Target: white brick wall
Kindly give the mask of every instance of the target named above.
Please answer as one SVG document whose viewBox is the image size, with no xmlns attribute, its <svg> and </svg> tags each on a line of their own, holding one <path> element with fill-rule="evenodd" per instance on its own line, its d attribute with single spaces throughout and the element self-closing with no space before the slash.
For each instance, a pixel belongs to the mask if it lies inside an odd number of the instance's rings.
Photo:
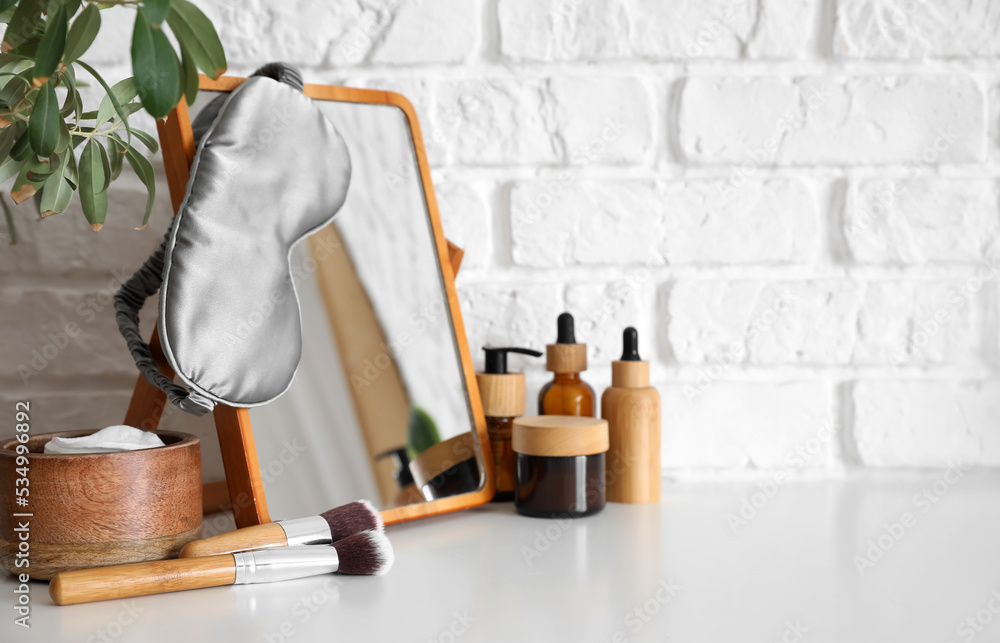
<svg viewBox="0 0 1000 643">
<path fill-rule="evenodd" d="M 1000 8 L 992 0 L 890 3 L 873 0 L 677 0 L 373 0 L 369 2 L 198 0 L 219 26 L 235 75 L 275 58 L 299 65 L 308 80 L 401 90 L 418 107 L 447 235 L 468 250 L 458 284 L 472 351 L 478 364 L 484 343 L 542 345 L 553 340 L 555 316 L 565 308 L 577 315 L 580 334 L 591 344 L 589 381 L 601 392 L 624 325 L 636 325 L 663 399 L 663 466 L 673 476 L 704 470 L 734 474 L 778 467 L 831 476 L 852 468 L 943 466 L 954 459 L 1000 467 L 1000 211 L 998 205 L 1000 94 Z M 89 319 L 87 304 L 154 248 L 170 214 L 164 186 L 149 230 L 132 232 L 142 201 L 135 183 L 124 179 L 114 186 L 107 227 L 93 235 L 77 212 L 35 223 L 20 215 L 20 245 L 0 252 L 0 399 L 38 398 L 45 431 L 119 421 L 132 383 L 132 364 L 108 316 Z M 129 74 L 125 54 L 130 13 L 105 11 L 105 32 L 89 57 L 114 81 Z M 72 322 L 80 330 L 25 387 L 18 371 Z M 546 380 L 538 362 L 517 358 L 534 390 Z"/>
</svg>

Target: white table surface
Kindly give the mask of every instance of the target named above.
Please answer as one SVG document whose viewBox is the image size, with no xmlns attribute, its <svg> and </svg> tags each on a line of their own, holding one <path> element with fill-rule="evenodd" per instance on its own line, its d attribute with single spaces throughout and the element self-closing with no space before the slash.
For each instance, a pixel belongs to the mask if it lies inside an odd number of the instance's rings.
<svg viewBox="0 0 1000 643">
<path fill-rule="evenodd" d="M 794 482 L 780 487 L 736 534 L 726 518 L 758 489 L 756 482 L 667 483 L 662 504 L 641 506 L 609 505 L 600 515 L 573 521 L 548 521 L 518 516 L 511 505 L 494 505 L 389 528 L 397 565 L 384 577 L 319 577 L 277 584 L 216 588 L 60 608 L 51 604 L 45 583 L 31 583 L 31 630 L 13 626 L 13 579 L 3 578 L 0 589 L 6 608 L 0 611 L 0 641 L 144 641 L 271 641 L 427 641 L 471 643 L 482 641 L 612 641 L 841 642 L 1000 641 L 1000 589 L 1000 472 L 974 472 L 947 483 L 941 472 L 896 477 L 867 475 L 840 481 Z M 914 519 L 883 541 L 893 543 L 878 562 L 859 574 L 856 559 L 908 511 Z M 926 488 L 937 502 L 913 498 Z"/>
</svg>

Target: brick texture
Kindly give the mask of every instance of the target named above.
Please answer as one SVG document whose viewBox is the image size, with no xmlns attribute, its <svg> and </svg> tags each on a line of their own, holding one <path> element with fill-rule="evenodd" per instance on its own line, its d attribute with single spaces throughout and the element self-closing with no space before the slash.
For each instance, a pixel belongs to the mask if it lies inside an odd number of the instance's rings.
<svg viewBox="0 0 1000 643">
<path fill-rule="evenodd" d="M 587 379 L 600 391 L 620 350 L 622 327 L 634 325 L 663 399 L 663 463 L 672 476 L 701 469 L 723 474 L 785 469 L 839 476 L 848 467 L 894 468 L 944 466 L 952 459 L 1000 467 L 1000 189 L 1000 76 L 993 70 L 1000 51 L 1000 7 L 989 0 L 893 3 L 873 0 L 677 0 L 395 0 L 196 1 L 219 28 L 233 74 L 245 74 L 271 59 L 296 64 L 309 81 L 391 90 L 407 95 L 418 113 L 446 236 L 467 250 L 457 287 L 473 359 L 481 367 L 484 344 L 542 347 L 555 339 L 555 317 L 565 309 L 576 315 L 579 337 L 590 345 Z M 94 235 L 75 206 L 63 216 L 37 221 L 28 204 L 14 209 L 20 243 L 0 250 L 0 388 L 4 404 L 26 396 L 38 401 L 40 423 L 51 429 L 106 423 L 120 416 L 135 372 L 107 305 L 99 302 L 158 245 L 171 215 L 162 177 L 151 226 L 135 232 L 144 190 L 127 169 L 111 189 L 107 226 Z M 131 73 L 127 50 L 134 13 L 113 7 L 102 12 L 103 32 L 85 57 L 112 83 Z M 527 371 L 530 397 L 547 379 L 541 361 L 515 356 L 510 365 Z M 221 476 L 217 454 L 206 459 L 207 477 Z M 136 113 L 135 125 L 155 132 L 151 119 Z M 97 90 L 93 83 L 81 91 L 92 102 Z"/>
</svg>

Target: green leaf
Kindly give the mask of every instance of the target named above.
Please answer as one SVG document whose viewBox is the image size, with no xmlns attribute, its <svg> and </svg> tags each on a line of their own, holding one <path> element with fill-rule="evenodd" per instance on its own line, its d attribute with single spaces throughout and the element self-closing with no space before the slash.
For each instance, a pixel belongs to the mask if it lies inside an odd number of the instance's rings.
<svg viewBox="0 0 1000 643">
<path fill-rule="evenodd" d="M 28 130 L 31 145 L 37 155 L 43 158 L 48 158 L 53 154 L 59 141 L 59 125 L 62 120 L 60 117 L 58 100 L 51 82 L 46 82 L 39 90 L 38 97 L 31 113 Z"/>
<path fill-rule="evenodd" d="M 10 157 L 18 161 L 22 161 L 27 159 L 31 152 L 31 147 L 29 134 L 26 130 L 19 135 L 10 152 Z"/>
<path fill-rule="evenodd" d="M 60 77 L 60 81 L 65 83 L 68 93 L 71 93 L 73 97 L 72 102 L 77 125 L 82 117 L 82 110 L 83 102 L 82 97 L 77 88 L 78 84 L 76 77 L 75 68 L 73 64 L 68 64 L 65 71 Z M 60 115 L 66 117 L 61 110 Z M 67 97 L 67 103 L 71 101 Z"/>
<path fill-rule="evenodd" d="M 86 70 L 99 82 L 104 89 L 114 108 L 116 113 L 123 122 L 128 134 L 130 141 L 132 132 L 129 123 L 120 103 L 115 95 L 113 90 L 109 87 L 104 79 L 88 64 L 81 61 L 76 62 Z"/>
<path fill-rule="evenodd" d="M 96 142 L 95 145 L 100 154 L 100 159 L 102 166 L 103 178 L 104 176 L 102 191 L 106 191 L 110 185 L 111 179 L 111 171 L 110 160 L 106 149 L 100 142 Z"/>
<path fill-rule="evenodd" d="M 408 433 L 408 451 L 414 456 L 442 441 L 434 420 L 421 408 L 415 406 L 410 409 Z"/>
<path fill-rule="evenodd" d="M 0 12 L 6 11 L 9 9 L 13 8 L 17 1 L 18 0 L 0 0 Z"/>
<path fill-rule="evenodd" d="M 69 150 L 71 141 L 71 136 L 66 122 L 61 118 L 59 120 L 58 135 L 58 139 L 55 150 L 55 154 L 61 154 Z"/>
<path fill-rule="evenodd" d="M 7 53 L 25 43 L 35 30 L 42 22 L 41 14 L 46 0 L 20 0 L 16 7 L 4 36 L 0 49 L 3 53 Z"/>
<path fill-rule="evenodd" d="M 79 170 L 79 181 L 78 188 L 85 217 L 95 231 L 99 231 L 103 225 L 107 211 L 107 202 L 105 166 L 106 154 L 102 154 L 103 149 L 95 140 L 91 139 L 87 143 L 81 155 Z"/>
<path fill-rule="evenodd" d="M 25 70 L 10 78 L 0 91 L 0 105 L 11 107 L 17 103 L 25 94 L 30 89 L 31 85 L 29 78 L 31 71 Z"/>
<path fill-rule="evenodd" d="M 0 131 L 0 162 L 6 161 L 18 137 L 24 130 L 24 126 L 23 122 L 19 122 L 12 125 L 10 125 Z"/>
<path fill-rule="evenodd" d="M 211 78 L 216 79 L 226 71 L 227 65 L 225 53 L 215 28 L 202 11 L 186 0 L 172 0 L 170 12 L 167 19 L 167 23 L 179 42 L 188 48 L 198 68 Z"/>
<path fill-rule="evenodd" d="M 157 140 L 150 134 L 144 131 L 136 129 L 137 130 L 133 130 L 133 135 L 149 149 L 151 153 L 155 154 L 158 152 L 159 148 Z"/>
<path fill-rule="evenodd" d="M 181 55 L 182 87 L 188 106 L 192 106 L 197 95 L 199 83 L 199 76 L 194 60 L 185 44 L 180 42 Z"/>
<path fill-rule="evenodd" d="M 33 60 L 36 56 L 38 47 L 41 40 L 42 33 L 36 33 L 29 36 L 24 42 L 11 51 L 13 53 L 26 56 Z M 40 27 L 45 23 L 40 23 Z"/>
<path fill-rule="evenodd" d="M 64 179 L 73 187 L 74 191 L 78 185 L 79 179 L 75 156 L 72 154 L 68 154 L 67 161 L 64 165 Z"/>
<path fill-rule="evenodd" d="M 59 113 L 60 117 L 64 119 L 69 117 L 74 112 L 77 107 L 77 101 L 82 98 L 79 93 L 71 89 L 67 89 L 66 98 L 62 107 L 60 108 Z"/>
<path fill-rule="evenodd" d="M 151 163 L 140 153 L 132 146 L 128 145 L 125 153 L 125 157 L 130 166 L 147 188 L 147 198 L 145 210 L 141 225 L 136 228 L 138 230 L 145 228 L 150 218 L 155 197 L 156 188 L 155 181 L 155 175 Z"/>
<path fill-rule="evenodd" d="M 17 175 L 25 162 L 25 159 L 18 160 L 11 157 L 2 163 L 0 163 L 0 182 L 4 182 Z"/>
<path fill-rule="evenodd" d="M 112 181 L 116 180 L 120 175 L 122 169 L 125 152 L 127 145 L 116 133 L 109 133 L 109 145 L 107 151 L 110 163 L 110 175 Z"/>
<path fill-rule="evenodd" d="M 165 117 L 179 102 L 181 90 L 179 62 L 172 46 L 162 30 L 151 26 L 143 8 L 139 6 L 134 27 L 131 51 L 133 72 L 143 107 L 155 118 L 160 119 Z"/>
<path fill-rule="evenodd" d="M 74 190 L 64 177 L 65 164 L 45 180 L 42 186 L 39 207 L 40 216 L 44 218 L 51 215 L 63 213 L 71 202 Z"/>
<path fill-rule="evenodd" d="M 28 161 L 22 165 L 11 189 L 11 198 L 16 204 L 20 204 L 33 196 L 37 192 L 37 188 L 41 185 L 41 181 L 37 181 L 32 178 L 33 170 L 38 166 L 37 162 Z"/>
<path fill-rule="evenodd" d="M 54 12 L 49 6 L 49 15 L 45 25 L 45 30 L 37 49 L 35 66 L 33 72 L 33 86 L 39 86 L 46 82 L 54 73 L 63 55 L 67 37 L 67 24 L 66 5 L 60 0 L 50 0 L 50 5 L 55 4 Z"/>
<path fill-rule="evenodd" d="M 81 4 L 82 4 L 82 0 L 65 0 L 65 3 L 67 11 L 67 18 L 70 19 L 74 16 L 79 9 Z"/>
<path fill-rule="evenodd" d="M 89 3 L 82 13 L 73 23 L 67 35 L 63 60 L 67 65 L 76 60 L 87 51 L 93 42 L 101 26 L 100 12 L 95 5 Z"/>
<path fill-rule="evenodd" d="M 146 11 L 148 18 L 152 25 L 158 25 L 166 19 L 170 9 L 170 0 L 144 0 L 143 5 Z"/>
<path fill-rule="evenodd" d="M 121 109 L 116 109 L 112 101 L 112 97 L 117 98 L 119 107 L 131 102 L 137 95 L 137 91 L 134 78 L 130 77 L 116 83 L 111 88 L 111 92 L 102 99 L 96 118 L 96 125 L 100 126 L 103 123 L 111 119 L 113 115 L 122 111 Z"/>
</svg>

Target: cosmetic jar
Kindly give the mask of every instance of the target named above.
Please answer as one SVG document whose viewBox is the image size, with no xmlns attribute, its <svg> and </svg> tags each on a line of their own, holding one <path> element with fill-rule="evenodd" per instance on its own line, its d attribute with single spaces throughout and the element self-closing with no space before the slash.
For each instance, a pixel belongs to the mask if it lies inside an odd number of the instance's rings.
<svg viewBox="0 0 1000 643">
<path fill-rule="evenodd" d="M 545 415 L 514 419 L 512 441 L 513 449 L 517 454 L 517 470 L 515 490 L 515 505 L 519 513 L 529 516 L 550 518 L 581 517 L 598 513 L 605 506 L 605 452 L 609 449 L 608 424 L 604 419 L 577 416 Z"/>
<path fill-rule="evenodd" d="M 431 501 L 450 496 L 477 491 L 481 485 L 481 475 L 477 462 L 477 452 L 473 434 L 469 432 L 440 442 L 428 448 L 416 456 L 408 465 L 415 483 L 426 500 Z"/>
</svg>

